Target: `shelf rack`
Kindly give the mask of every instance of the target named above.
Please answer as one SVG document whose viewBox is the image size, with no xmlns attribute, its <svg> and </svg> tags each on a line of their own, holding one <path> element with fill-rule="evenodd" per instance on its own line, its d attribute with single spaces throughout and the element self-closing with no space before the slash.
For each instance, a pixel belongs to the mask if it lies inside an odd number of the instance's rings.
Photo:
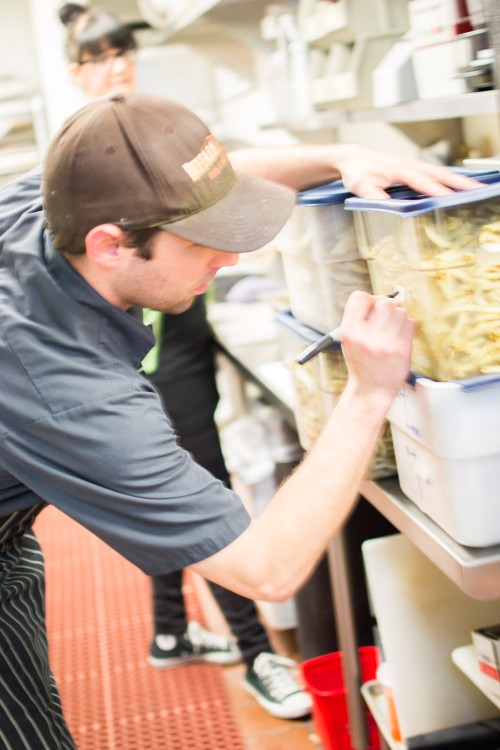
<svg viewBox="0 0 500 750">
<path fill-rule="evenodd" d="M 451 656 L 453 662 L 471 681 L 496 707 L 500 709 L 500 698 L 489 691 L 485 688 L 481 681 L 480 671 L 478 665 L 473 645 L 466 645 L 453 650 Z"/>
<path fill-rule="evenodd" d="M 397 479 L 393 478 L 376 482 L 368 480 L 361 485 L 361 494 L 420 550 L 465 593 L 475 600 L 490 600 L 500 597 L 500 545 L 483 548 L 475 548 L 465 547 L 456 542 L 439 527 L 402 493 Z"/>
<path fill-rule="evenodd" d="M 38 95 L 29 95 L 0 100 L 0 178 L 9 178 L 33 168 L 40 162 L 48 141 L 47 131 L 44 119 L 42 98 Z"/>
</svg>

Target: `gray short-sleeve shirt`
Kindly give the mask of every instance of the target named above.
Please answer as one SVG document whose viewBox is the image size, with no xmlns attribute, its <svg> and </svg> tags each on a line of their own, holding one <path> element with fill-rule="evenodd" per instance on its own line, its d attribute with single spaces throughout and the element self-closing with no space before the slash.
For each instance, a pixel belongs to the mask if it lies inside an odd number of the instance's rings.
<svg viewBox="0 0 500 750">
<path fill-rule="evenodd" d="M 44 216 L 39 196 L 40 174 L 37 170 L 6 186 L 0 193 L 0 479 L 0 516 L 45 500 L 77 520 L 150 575 L 178 569 L 210 556 L 233 541 L 250 523 L 239 497 L 203 469 L 178 445 L 174 429 L 152 384 L 138 370 L 142 359 L 154 343 L 153 335 L 134 311 L 123 312 L 100 297 L 58 252 L 54 251 L 44 225 Z"/>
</svg>

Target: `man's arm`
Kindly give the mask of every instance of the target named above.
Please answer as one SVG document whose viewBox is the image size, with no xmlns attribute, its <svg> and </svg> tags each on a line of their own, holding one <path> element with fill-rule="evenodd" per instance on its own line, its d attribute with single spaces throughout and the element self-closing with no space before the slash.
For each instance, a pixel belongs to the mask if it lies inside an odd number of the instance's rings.
<svg viewBox="0 0 500 750">
<path fill-rule="evenodd" d="M 290 146 L 242 149 L 230 152 L 230 159 L 236 169 L 281 183 L 295 189 L 300 190 L 342 178 L 348 190 L 357 195 L 370 199 L 387 198 L 386 189 L 395 184 L 405 184 L 422 193 L 434 196 L 446 194 L 455 189 L 459 190 L 474 189 L 480 185 L 475 180 L 414 157 L 400 155 L 355 144 L 302 144 Z"/>
<path fill-rule="evenodd" d="M 391 300 L 376 298 L 361 292 L 356 292 L 350 297 L 345 313 L 341 331 L 344 352 L 349 371 L 348 384 L 333 414 L 316 443 L 300 466 L 280 489 L 266 510 L 230 545 L 192 567 L 204 576 L 246 596 L 259 599 L 285 599 L 305 581 L 331 539 L 345 522 L 357 499 L 359 486 L 369 467 L 388 408 L 404 381 L 409 369 L 413 325 L 402 308 L 398 308 Z"/>
</svg>

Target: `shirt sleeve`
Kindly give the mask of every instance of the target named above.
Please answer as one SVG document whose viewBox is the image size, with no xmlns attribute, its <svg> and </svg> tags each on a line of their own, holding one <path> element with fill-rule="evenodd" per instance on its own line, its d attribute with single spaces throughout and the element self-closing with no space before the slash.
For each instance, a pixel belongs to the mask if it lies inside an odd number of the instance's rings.
<svg viewBox="0 0 500 750">
<path fill-rule="evenodd" d="M 152 388 L 133 389 L 102 400 L 62 411 L 30 424 L 9 435 L 2 465 L 37 496 L 54 505 L 90 530 L 149 575 L 156 575 L 186 567 L 219 551 L 237 538 L 249 524 L 250 519 L 239 497 L 201 467 L 179 446 L 171 423 Z"/>
</svg>

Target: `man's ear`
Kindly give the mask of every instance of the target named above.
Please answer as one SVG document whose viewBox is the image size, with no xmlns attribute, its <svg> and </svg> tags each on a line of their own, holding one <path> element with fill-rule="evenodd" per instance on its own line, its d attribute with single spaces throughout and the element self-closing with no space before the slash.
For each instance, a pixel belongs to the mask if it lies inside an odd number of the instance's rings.
<svg viewBox="0 0 500 750">
<path fill-rule="evenodd" d="M 112 224 L 104 224 L 96 227 L 89 231 L 85 238 L 86 252 L 87 257 L 95 263 L 103 267 L 113 268 L 117 265 L 120 259 L 118 249 L 124 238 L 124 231 L 117 226 Z"/>
</svg>

